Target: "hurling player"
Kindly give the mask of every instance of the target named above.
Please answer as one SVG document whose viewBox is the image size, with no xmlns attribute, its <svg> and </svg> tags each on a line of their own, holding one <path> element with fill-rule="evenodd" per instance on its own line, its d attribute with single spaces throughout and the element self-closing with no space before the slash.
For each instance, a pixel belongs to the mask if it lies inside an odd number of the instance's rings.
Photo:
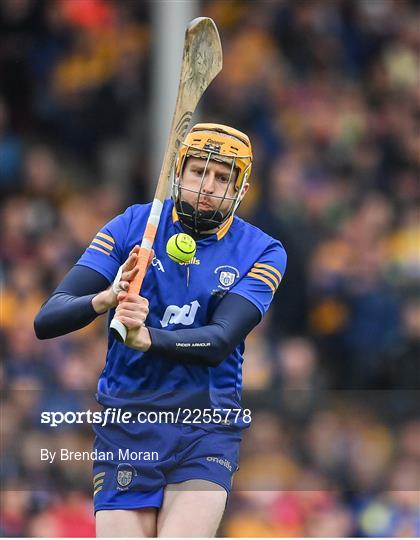
<svg viewBox="0 0 420 540">
<path fill-rule="evenodd" d="M 251 144 L 247 135 L 233 128 L 217 124 L 198 124 L 192 128 L 178 154 L 171 199 L 165 202 L 154 246 L 154 255 L 144 280 L 140 295 L 128 294 L 128 286 L 137 271 L 135 264 L 151 205 L 134 205 L 108 223 L 98 232 L 85 252 L 40 310 L 35 321 L 36 334 L 43 340 L 83 328 L 101 314 L 108 313 L 110 321 L 114 315 L 129 329 L 126 343 L 120 343 L 109 334 L 106 362 L 99 379 L 97 399 L 104 408 L 115 407 L 134 414 L 149 413 L 147 422 L 116 423 L 95 427 L 95 450 L 108 458 L 93 462 L 93 493 L 98 536 L 215 536 L 225 508 L 234 473 L 238 469 L 239 451 L 242 430 L 249 425 L 251 414 L 241 408 L 242 367 L 245 337 L 264 317 L 285 272 L 286 254 L 282 244 L 234 214 L 249 188 L 252 160 Z M 194 237 L 198 246 L 195 257 L 189 264 L 178 264 L 167 257 L 166 246 L 168 238 L 183 231 Z M 173 414 L 163 421 L 158 413 Z"/>
</svg>

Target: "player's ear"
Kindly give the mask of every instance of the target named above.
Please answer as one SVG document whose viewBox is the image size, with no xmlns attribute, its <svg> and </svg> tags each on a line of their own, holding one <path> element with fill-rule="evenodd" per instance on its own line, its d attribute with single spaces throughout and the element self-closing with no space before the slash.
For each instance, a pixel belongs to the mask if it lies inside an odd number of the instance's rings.
<svg viewBox="0 0 420 540">
<path fill-rule="evenodd" d="M 240 199 L 241 202 L 242 200 L 248 191 L 250 186 L 251 185 L 247 182 L 246 182 L 243 187 L 243 189 Z"/>
</svg>

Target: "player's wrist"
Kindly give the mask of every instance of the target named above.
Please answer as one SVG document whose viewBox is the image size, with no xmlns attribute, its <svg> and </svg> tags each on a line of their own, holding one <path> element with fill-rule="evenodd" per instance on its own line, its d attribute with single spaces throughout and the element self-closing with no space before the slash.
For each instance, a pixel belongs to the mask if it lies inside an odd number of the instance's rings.
<svg viewBox="0 0 420 540">
<path fill-rule="evenodd" d="M 143 326 L 138 330 L 136 338 L 135 347 L 135 348 L 143 352 L 144 352 L 148 351 L 151 346 L 151 339 L 149 331 L 147 327 Z"/>
<path fill-rule="evenodd" d="M 108 289 L 97 294 L 92 300 L 92 304 L 93 308 L 98 315 L 104 314 L 112 308 L 116 307 L 117 303 L 117 298 L 111 288 Z"/>
</svg>

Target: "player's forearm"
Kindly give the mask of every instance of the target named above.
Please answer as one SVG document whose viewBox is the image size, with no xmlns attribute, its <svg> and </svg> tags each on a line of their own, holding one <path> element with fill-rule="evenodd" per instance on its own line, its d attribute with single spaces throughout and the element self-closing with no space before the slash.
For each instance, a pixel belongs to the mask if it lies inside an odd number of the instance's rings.
<svg viewBox="0 0 420 540">
<path fill-rule="evenodd" d="M 159 354 L 169 359 L 180 363 L 191 364 L 197 364 L 209 367 L 215 367 L 220 364 L 237 345 L 236 338 L 231 340 L 222 327 L 215 325 L 210 325 L 203 327 L 194 329 L 171 331 L 162 330 L 154 328 L 148 328 L 151 341 L 149 351 L 155 353 Z"/>
<path fill-rule="evenodd" d="M 211 325 L 196 329 L 169 331 L 152 328 L 148 328 L 144 326 L 137 330 L 130 330 L 126 340 L 126 345 L 137 350 L 144 352 L 150 351 L 154 353 L 176 362 L 188 364 L 196 364 L 209 367 L 215 367 L 221 363 L 236 346 L 236 342 L 229 339 L 222 328 L 215 325 Z"/>
<path fill-rule="evenodd" d="M 92 300 L 95 296 L 94 294 L 80 297 L 75 297 L 66 293 L 55 293 L 41 308 L 36 317 L 34 323 L 35 333 L 39 339 L 47 339 L 56 337 L 82 328 L 92 322 L 98 315 L 92 304 Z"/>
<path fill-rule="evenodd" d="M 216 309 L 209 324 L 200 328 L 186 329 L 171 331 L 149 328 L 151 343 L 149 350 L 166 358 L 180 363 L 201 365 L 211 367 L 216 367 L 244 340 L 246 336 L 260 320 L 260 314 L 257 308 L 246 299 L 236 294 L 228 294 L 220 303 Z"/>
<path fill-rule="evenodd" d="M 101 313 L 105 312 L 111 305 L 113 298 L 108 289 L 109 283 L 101 274 L 87 267 L 76 265 L 67 274 L 52 295 L 41 308 L 34 321 L 35 333 L 39 339 L 47 339 L 63 335 L 81 328 L 89 324 Z"/>
</svg>

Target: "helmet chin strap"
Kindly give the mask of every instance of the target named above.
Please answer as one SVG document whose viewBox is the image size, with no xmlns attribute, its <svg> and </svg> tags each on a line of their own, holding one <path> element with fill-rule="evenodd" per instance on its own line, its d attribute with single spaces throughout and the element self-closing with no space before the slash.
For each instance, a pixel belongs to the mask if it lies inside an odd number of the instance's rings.
<svg viewBox="0 0 420 540">
<path fill-rule="evenodd" d="M 199 234 L 221 226 L 226 220 L 227 216 L 223 216 L 220 211 L 204 211 L 196 210 L 192 205 L 184 201 L 181 202 L 179 197 L 175 203 L 175 207 L 182 225 L 196 234 Z"/>
</svg>

